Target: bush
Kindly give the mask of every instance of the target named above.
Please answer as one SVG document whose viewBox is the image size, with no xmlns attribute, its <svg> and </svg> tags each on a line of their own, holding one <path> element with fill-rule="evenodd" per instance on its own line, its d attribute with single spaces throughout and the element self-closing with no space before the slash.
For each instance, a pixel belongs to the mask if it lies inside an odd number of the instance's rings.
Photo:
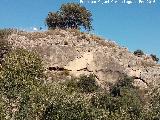
<svg viewBox="0 0 160 120">
<path fill-rule="evenodd" d="M 136 89 L 132 86 L 132 79 L 128 77 L 125 77 L 124 80 L 120 80 L 117 84 L 114 85 L 110 91 L 110 93 L 105 92 L 99 93 L 91 98 L 91 101 L 92 105 L 96 107 L 96 108 L 103 109 L 106 111 L 109 111 L 109 115 L 108 118 L 113 119 L 120 119 L 118 120 L 126 119 L 135 120 L 139 119 L 143 117 L 142 110 L 143 105 L 141 100 L 138 94 Z"/>
<path fill-rule="evenodd" d="M 153 60 L 154 61 L 158 62 L 159 60 L 159 59 L 156 55 L 152 54 L 150 55 Z"/>
<path fill-rule="evenodd" d="M 95 76 L 91 74 L 89 76 L 85 76 L 85 75 L 80 77 L 78 81 L 77 85 L 81 92 L 90 93 L 95 91 L 98 90 L 98 85 L 96 83 Z"/>
<path fill-rule="evenodd" d="M 134 55 L 136 55 L 136 56 L 140 57 L 145 54 L 144 53 L 142 50 L 136 50 L 135 52 L 134 50 Z"/>
<path fill-rule="evenodd" d="M 90 103 L 90 97 L 85 94 L 79 92 L 79 91 L 74 90 L 71 92 L 67 90 L 71 87 L 75 87 L 75 83 L 77 82 L 69 81 L 66 82 L 58 83 L 53 83 L 53 85 L 51 85 L 50 92 L 51 99 L 50 100 L 50 104 L 48 105 L 43 113 L 43 115 L 42 120 L 75 120 L 96 119 L 100 117 L 104 118 L 105 111 L 99 110 L 95 108 L 92 108 L 91 104 Z"/>
<path fill-rule="evenodd" d="M 125 95 L 121 97 L 114 97 L 107 93 L 103 93 L 96 95 L 91 98 L 91 102 L 94 107 L 99 109 L 103 109 L 107 112 L 109 113 L 108 118 L 113 119 L 115 119 L 122 120 L 127 118 L 129 120 L 135 120 L 139 119 L 143 117 L 142 108 L 142 104 L 140 100 L 134 92 L 130 91 L 126 91 L 126 95 Z"/>
<path fill-rule="evenodd" d="M 92 17 L 92 15 L 89 10 L 88 10 L 84 7 L 79 4 L 73 3 L 69 3 L 65 4 L 62 4 L 62 5 L 59 11 L 55 12 L 51 12 L 49 13 L 47 19 L 46 17 L 46 22 L 49 29 L 61 28 L 64 29 L 68 28 L 75 29 L 80 29 L 82 27 L 87 30 L 91 30 L 92 28 L 91 22 L 92 20 L 91 15 Z"/>
<path fill-rule="evenodd" d="M 36 119 L 40 116 L 40 112 L 41 112 L 44 106 L 44 95 L 45 95 L 43 91 L 43 80 L 42 80 L 44 76 L 43 74 L 43 70 L 41 62 L 41 59 L 34 53 L 21 49 L 16 49 L 8 54 L 5 58 L 4 64 L 2 66 L 0 81 L 1 99 L 1 103 L 3 103 L 5 113 L 5 117 L 7 117 L 7 119 L 16 119 L 21 120 L 32 119 Z"/>
<path fill-rule="evenodd" d="M 127 76 L 123 76 L 125 77 L 121 79 L 116 83 L 115 84 L 115 85 L 110 88 L 110 92 L 112 96 L 116 97 L 117 96 L 122 96 L 123 94 L 123 89 L 134 89 L 133 82 L 133 78 Z"/>
<path fill-rule="evenodd" d="M 118 104 L 116 104 L 118 107 L 118 109 L 120 112 L 122 108 L 122 112 L 124 110 L 127 115 L 132 119 L 137 119 L 141 117 L 142 117 L 142 105 L 143 107 L 142 101 L 137 90 L 133 85 L 133 78 L 126 76 L 124 76 L 124 78 L 120 80 L 113 86 L 112 87 L 110 90 L 111 96 L 118 98 L 119 99 L 115 99 L 119 101 L 117 102 L 113 102 Z"/>
<path fill-rule="evenodd" d="M 76 91 L 78 92 L 79 90 L 77 83 L 77 79 L 76 78 L 72 78 L 72 79 L 65 82 L 66 86 L 67 86 L 67 90 L 65 91 L 69 91 L 67 92 L 72 93 Z"/>
<path fill-rule="evenodd" d="M 11 33 L 15 30 L 11 29 L 0 29 L 0 39 L 4 39 L 8 37 L 10 34 L 11 36 Z"/>
<path fill-rule="evenodd" d="M 72 78 L 72 79 L 65 82 L 65 83 L 67 87 L 67 91 L 71 92 L 72 93 L 74 91 L 84 93 L 89 93 L 96 92 L 99 88 L 99 87 L 96 82 L 95 77 L 93 74 L 88 75 L 90 76 L 83 75 L 78 78 Z"/>
<path fill-rule="evenodd" d="M 88 105 L 89 105 L 82 96 L 81 94 L 80 96 L 75 94 L 76 95 L 67 96 L 63 96 L 63 97 L 60 101 L 56 101 L 52 103 L 52 104 L 47 107 L 43 115 L 42 120 L 82 120 L 87 118 L 91 118 L 92 117 L 90 112 L 91 110 Z"/>
<path fill-rule="evenodd" d="M 0 64 L 2 64 L 4 60 L 4 56 L 8 53 L 9 53 L 11 49 L 11 44 L 10 46 L 7 40 L 7 38 L 12 32 L 12 30 L 10 29 L 1 29 L 0 32 Z"/>
<path fill-rule="evenodd" d="M 160 86 L 158 85 L 157 87 L 151 88 L 150 93 L 149 95 L 151 99 L 150 100 L 150 104 L 149 108 L 150 108 L 148 112 L 149 115 L 147 116 L 149 120 L 150 119 L 155 120 L 159 120 L 160 116 Z"/>
<path fill-rule="evenodd" d="M 4 39 L 0 39 L 0 63 L 1 65 L 4 61 L 4 59 L 5 55 L 11 51 L 11 47 L 8 42 L 8 41 Z"/>
</svg>

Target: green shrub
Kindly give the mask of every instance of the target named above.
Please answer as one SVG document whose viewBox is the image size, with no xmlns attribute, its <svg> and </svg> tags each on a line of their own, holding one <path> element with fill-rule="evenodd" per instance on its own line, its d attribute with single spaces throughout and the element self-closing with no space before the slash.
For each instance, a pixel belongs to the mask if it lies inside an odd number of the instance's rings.
<svg viewBox="0 0 160 120">
<path fill-rule="evenodd" d="M 72 78 L 71 80 L 67 80 L 65 83 L 67 87 L 67 91 L 72 92 L 74 91 L 84 93 L 91 93 L 96 91 L 101 88 L 97 85 L 95 78 L 96 77 L 92 74 L 88 75 L 90 76 L 84 75 L 83 75 L 78 78 Z"/>
<path fill-rule="evenodd" d="M 8 42 L 8 41 L 4 39 L 0 39 L 0 63 L 1 65 L 4 61 L 4 59 L 5 55 L 11 51 L 11 47 Z"/>
<path fill-rule="evenodd" d="M 12 29 L 0 29 L 0 39 L 2 39 L 6 38 L 10 35 L 11 35 L 14 30 Z"/>
<path fill-rule="evenodd" d="M 134 91 L 125 90 L 126 92 L 126 94 L 120 97 L 114 97 L 107 93 L 103 93 L 96 95 L 91 98 L 91 102 L 93 106 L 100 109 L 104 109 L 107 113 L 107 110 L 109 113 L 108 118 L 112 118 L 112 119 L 116 117 L 117 115 L 119 118 L 119 120 L 122 120 L 126 117 L 127 119 L 136 120 L 139 118 L 143 117 L 142 114 L 142 105 L 141 101 L 137 95 L 137 94 L 134 93 Z M 121 119 L 120 118 L 121 116 Z"/>
<path fill-rule="evenodd" d="M 90 93 L 95 91 L 98 90 L 98 85 L 96 83 L 95 76 L 91 74 L 88 76 L 85 75 L 80 77 L 77 83 L 77 85 L 81 92 Z"/>
<path fill-rule="evenodd" d="M 142 50 L 136 50 L 135 52 L 134 50 L 134 55 L 136 55 L 136 56 L 140 57 L 145 54 L 144 53 Z"/>
<path fill-rule="evenodd" d="M 70 79 L 72 80 L 67 80 L 65 83 L 67 87 L 67 91 L 70 93 L 77 91 L 78 93 L 79 89 L 77 83 L 77 79 L 75 78 Z"/>
<path fill-rule="evenodd" d="M 86 102 L 82 95 L 78 95 L 74 94 L 76 95 L 67 96 L 63 96 L 63 97 L 64 98 L 59 101 L 54 102 L 46 108 L 46 109 L 43 115 L 42 120 L 82 120 L 88 118 L 92 118 L 92 114 L 90 113 L 91 109 L 89 108 L 89 104 L 87 103 Z"/>
<path fill-rule="evenodd" d="M 99 87 L 96 82 L 95 77 L 93 74 L 88 75 L 90 76 L 83 75 L 78 78 L 72 78 L 71 80 L 67 80 L 65 83 L 67 87 L 67 89 L 69 92 L 78 91 L 76 92 L 87 93 L 91 93 L 96 91 L 100 88 Z"/>
<path fill-rule="evenodd" d="M 142 117 L 142 105 L 143 107 L 142 101 L 137 90 L 133 85 L 133 78 L 126 76 L 124 78 L 120 80 L 112 87 L 110 91 L 111 95 L 111 96 L 119 98 L 117 99 L 118 101 L 118 108 L 120 108 L 126 112 L 127 116 L 128 114 L 131 119 L 139 119 L 137 118 Z M 121 111 L 120 109 L 118 110 Z"/>
<path fill-rule="evenodd" d="M 137 91 L 132 84 L 133 79 L 128 77 L 125 77 L 125 78 L 119 81 L 111 88 L 110 93 L 105 92 L 99 93 L 93 96 L 92 95 L 91 101 L 92 105 L 100 109 L 104 109 L 104 110 L 109 112 L 109 114 L 108 118 L 113 119 L 124 120 L 122 119 L 133 120 L 142 119 L 143 115 L 142 110 L 143 105 L 141 100 Z"/>
<path fill-rule="evenodd" d="M 4 57 L 11 49 L 11 44 L 10 46 L 7 40 L 7 37 L 14 31 L 11 29 L 0 29 L 0 63 L 1 65 L 4 59 Z"/>
<path fill-rule="evenodd" d="M 43 79 L 44 75 L 43 74 L 43 70 L 41 62 L 41 59 L 36 54 L 32 52 L 28 52 L 27 50 L 19 49 L 18 49 L 9 53 L 5 58 L 4 64 L 2 65 L 0 81 L 0 87 L 2 103 L 4 104 L 5 110 L 4 110 L 6 114 L 4 115 L 9 119 L 16 119 L 20 120 L 37 119 L 39 116 L 44 106 L 44 102 L 45 102 L 44 98 L 43 87 Z"/>
<path fill-rule="evenodd" d="M 96 95 L 92 96 L 91 101 L 92 105 L 95 107 L 100 108 L 98 109 L 103 109 L 107 111 L 108 110 L 109 110 L 111 115 L 111 112 L 115 112 L 117 109 L 117 108 L 116 104 L 112 104 L 118 101 L 114 101 L 116 100 L 112 98 L 114 97 L 112 97 L 107 93 L 103 92 L 105 93 L 101 92 L 103 93 L 97 93 Z"/>
<path fill-rule="evenodd" d="M 104 118 L 106 119 L 106 117 L 108 113 L 104 110 L 98 109 L 93 107 L 90 103 L 90 99 L 89 95 L 84 94 L 74 89 L 72 92 L 68 91 L 68 89 L 77 87 L 77 86 L 76 82 L 72 81 L 68 81 L 70 82 L 54 83 L 52 84 L 54 85 L 50 85 L 50 93 L 49 93 L 51 97 L 50 101 L 43 114 L 42 120 L 86 120 L 84 119 L 89 120 Z"/>
<path fill-rule="evenodd" d="M 0 91 L 0 118 L 1 120 L 5 120 L 6 113 L 5 112 L 5 107 L 4 100 L 2 98 L 2 93 Z"/>
<path fill-rule="evenodd" d="M 153 60 L 154 61 L 158 62 L 159 60 L 159 58 L 155 55 L 152 54 L 150 55 Z"/>
<path fill-rule="evenodd" d="M 125 77 L 121 79 L 116 83 L 115 84 L 115 85 L 110 88 L 110 92 L 112 96 L 116 97 L 117 96 L 122 96 L 123 94 L 123 89 L 134 89 L 133 82 L 133 78 L 127 76 L 123 76 Z"/>
<path fill-rule="evenodd" d="M 159 120 L 160 116 L 160 86 L 158 85 L 157 87 L 151 88 L 151 90 L 150 94 L 149 94 L 151 99 L 150 100 L 150 105 L 149 107 L 150 109 L 148 113 L 149 115 L 148 117 L 147 115 L 148 119 L 156 120 Z"/>
</svg>

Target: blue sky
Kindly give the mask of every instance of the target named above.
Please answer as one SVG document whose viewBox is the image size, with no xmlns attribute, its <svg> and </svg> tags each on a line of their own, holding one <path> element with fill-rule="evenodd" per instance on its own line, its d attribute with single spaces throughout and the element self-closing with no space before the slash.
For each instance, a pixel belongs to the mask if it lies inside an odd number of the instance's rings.
<svg viewBox="0 0 160 120">
<path fill-rule="evenodd" d="M 87 3 L 87 0 L 83 0 L 83 5 L 92 12 L 93 16 L 93 25 L 94 29 L 93 33 L 115 41 L 122 46 L 129 48 L 129 50 L 133 51 L 137 49 L 142 49 L 146 53 L 150 54 L 152 53 L 157 54 L 160 58 L 160 51 L 159 47 L 160 43 L 160 0 L 156 0 L 154 4 L 148 4 L 146 0 L 144 4 L 138 4 L 138 0 L 134 0 L 135 4 L 122 4 L 119 0 L 118 3 L 114 4 L 110 2 L 109 4 L 101 4 L 105 0 L 100 0 L 100 2 L 95 4 Z M 61 4 L 69 2 L 75 2 L 79 3 L 81 0 L 1 0 L 0 7 L 0 28 L 9 28 L 30 29 L 34 27 L 41 27 L 45 30 L 44 20 L 47 16 L 48 12 L 53 11 L 57 11 Z M 89 3 L 92 0 L 88 0 Z"/>
</svg>

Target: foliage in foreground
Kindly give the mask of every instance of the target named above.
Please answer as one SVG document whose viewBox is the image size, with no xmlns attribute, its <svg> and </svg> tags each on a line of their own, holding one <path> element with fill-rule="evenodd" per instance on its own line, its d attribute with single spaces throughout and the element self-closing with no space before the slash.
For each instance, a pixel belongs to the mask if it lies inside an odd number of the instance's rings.
<svg viewBox="0 0 160 120">
<path fill-rule="evenodd" d="M 151 103 L 149 107 L 150 107 L 148 119 L 150 119 L 159 120 L 160 118 L 160 89 L 159 85 L 156 87 L 151 89 L 150 95 L 151 97 Z"/>
<path fill-rule="evenodd" d="M 42 110 L 44 102 L 43 92 L 40 90 L 44 87 L 42 86 L 43 80 L 42 81 L 43 76 L 43 70 L 42 66 L 41 61 L 38 56 L 34 53 L 21 49 L 17 49 L 9 53 L 5 58 L 4 64 L 3 64 L 1 69 L 0 86 L 1 94 L 0 92 L 1 98 L 1 103 L 3 103 L 2 110 L 6 117 L 6 119 L 16 119 L 20 120 L 31 119 L 36 119 L 38 116 L 40 111 Z"/>
<path fill-rule="evenodd" d="M 137 89 L 132 85 L 133 79 L 129 77 L 125 77 L 121 80 L 111 87 L 110 91 L 106 91 L 101 88 L 97 85 L 96 80 L 94 75 L 86 76 L 82 76 L 79 78 L 74 78 L 70 80 L 55 82 L 49 84 L 44 82 L 45 77 L 43 71 L 41 60 L 38 55 L 32 52 L 27 51 L 22 49 L 18 49 L 11 52 L 5 57 L 5 61 L 1 68 L 0 75 L 0 119 L 5 120 L 5 119 L 10 120 L 10 119 L 19 120 L 83 120 L 151 120 L 160 118 L 159 112 L 160 108 L 160 93 L 158 88 L 153 90 L 150 95 L 151 99 L 150 98 L 149 110 L 144 109 L 145 105 L 140 97 Z"/>
<path fill-rule="evenodd" d="M 119 91 L 119 88 L 121 92 L 121 96 L 118 95 L 116 96 L 113 95 L 112 92 L 109 93 L 101 89 L 99 89 L 99 91 L 82 92 L 83 89 L 80 88 L 84 85 L 80 87 L 78 86 L 79 82 L 79 80 L 75 80 L 75 79 L 66 82 L 62 84 L 56 85 L 59 86 L 58 90 L 51 90 L 54 91 L 59 91 L 55 93 L 54 94 L 52 101 L 53 100 L 49 106 L 46 109 L 43 114 L 43 120 L 61 120 L 65 119 L 70 120 L 74 119 L 79 120 L 85 120 L 83 119 L 93 120 L 104 119 L 111 120 L 115 119 L 116 120 L 124 120 L 122 119 L 129 120 L 136 120 L 140 118 L 142 119 L 143 118 L 142 107 L 142 102 L 133 86 L 131 89 L 130 86 L 132 86 L 131 82 L 129 78 L 128 78 L 123 81 L 120 81 L 122 83 L 117 83 L 113 88 Z M 84 79 L 88 80 L 87 82 L 89 82 L 88 76 L 83 76 L 83 81 Z M 90 77 L 90 81 L 92 82 L 91 78 L 92 74 Z M 128 80 L 127 82 L 123 82 L 126 80 Z M 77 92 L 77 89 L 81 89 L 79 90 Z"/>
</svg>

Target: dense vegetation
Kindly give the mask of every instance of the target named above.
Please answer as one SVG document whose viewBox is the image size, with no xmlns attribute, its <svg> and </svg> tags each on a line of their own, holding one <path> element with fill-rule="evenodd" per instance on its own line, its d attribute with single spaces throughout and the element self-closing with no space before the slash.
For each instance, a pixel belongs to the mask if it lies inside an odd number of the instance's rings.
<svg viewBox="0 0 160 120">
<path fill-rule="evenodd" d="M 3 59 L 5 55 L 6 54 L 11 50 L 11 46 L 9 44 L 6 39 L 7 39 L 7 37 L 14 31 L 11 29 L 0 29 L 0 64 L 2 64 L 3 60 Z"/>
<path fill-rule="evenodd" d="M 42 109 L 43 105 L 43 91 L 41 91 L 41 90 L 43 86 L 43 77 L 44 77 L 43 73 L 43 69 L 41 63 L 41 61 L 36 54 L 27 51 L 22 49 L 18 49 L 11 52 L 6 56 L 1 68 L 0 84 L 1 98 L 1 103 L 3 103 L 2 110 L 1 114 L 4 113 L 3 115 L 7 117 L 7 119 L 34 119 L 38 117 L 39 113 Z"/>
<path fill-rule="evenodd" d="M 46 20 L 45 19 L 47 25 L 49 29 L 53 29 L 58 28 L 64 29 L 68 28 L 75 29 L 79 29 L 83 27 L 83 28 L 87 30 L 91 30 L 92 28 L 92 24 L 91 26 L 92 17 L 91 19 L 92 15 L 91 12 L 84 7 L 79 4 L 73 3 L 66 3 L 68 4 L 63 4 L 60 8 L 60 10 L 56 12 L 50 12 L 47 17 Z"/>
<path fill-rule="evenodd" d="M 73 78 L 69 80 L 55 82 L 49 83 L 46 82 L 46 77 L 44 73 L 44 69 L 40 57 L 36 53 L 32 52 L 22 49 L 15 49 L 6 54 L 4 58 L 4 62 L 1 66 L 0 77 L 0 118 L 4 120 L 44 120 L 96 120 L 148 120 L 159 119 L 160 115 L 160 99 L 159 88 L 150 91 L 150 97 L 147 101 L 142 98 L 140 92 L 137 88 L 133 86 L 133 79 L 126 76 L 121 79 L 115 84 L 110 87 L 110 91 L 107 91 L 101 88 L 97 83 L 94 75 L 84 76 L 79 77 L 81 78 Z"/>
</svg>

